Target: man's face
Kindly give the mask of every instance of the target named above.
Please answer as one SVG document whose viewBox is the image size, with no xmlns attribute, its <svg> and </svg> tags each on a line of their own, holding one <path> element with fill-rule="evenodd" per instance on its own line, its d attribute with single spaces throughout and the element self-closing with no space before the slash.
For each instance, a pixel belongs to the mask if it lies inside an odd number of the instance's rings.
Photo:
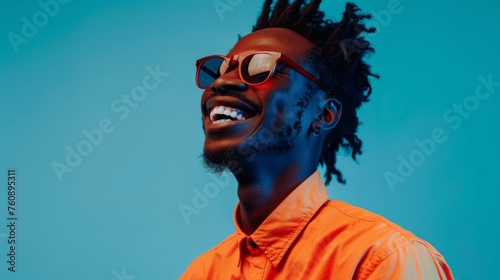
<svg viewBox="0 0 500 280">
<path fill-rule="evenodd" d="M 284 65 L 278 64 L 276 73 L 263 84 L 255 86 L 248 85 L 240 79 L 238 66 L 229 69 L 211 85 L 214 90 L 208 89 L 202 94 L 201 105 L 205 135 L 204 156 L 206 161 L 224 167 L 229 167 L 237 163 L 238 165 L 250 163 L 257 157 L 271 158 L 277 161 L 298 159 L 304 151 L 310 123 L 315 113 L 309 105 L 310 99 L 316 97 L 308 96 L 307 79 L 297 72 Z M 238 42 L 227 56 L 237 55 L 242 56 L 258 51 L 268 51 L 281 52 L 289 58 L 303 66 L 306 53 L 312 46 L 310 42 L 293 31 L 281 28 L 270 28 L 251 33 L 243 38 Z M 216 121 L 224 117 L 224 110 L 226 115 L 232 113 L 235 120 L 224 122 Z M 299 150 L 296 146 L 302 146 Z"/>
</svg>

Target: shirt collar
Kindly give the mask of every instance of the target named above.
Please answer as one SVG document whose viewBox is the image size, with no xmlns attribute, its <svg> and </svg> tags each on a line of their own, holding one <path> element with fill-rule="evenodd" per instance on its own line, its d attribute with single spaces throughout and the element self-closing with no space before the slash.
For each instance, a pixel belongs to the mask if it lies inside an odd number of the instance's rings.
<svg viewBox="0 0 500 280">
<path fill-rule="evenodd" d="M 328 199 L 328 193 L 319 172 L 316 171 L 292 191 L 264 221 L 250 237 L 259 247 L 276 268 L 283 257 L 296 238 L 303 230 L 317 211 Z M 236 207 L 234 219 L 239 244 L 241 245 L 248 237 L 241 229 L 238 223 L 239 210 L 240 202 Z M 238 246 L 242 250 L 242 246 Z"/>
</svg>

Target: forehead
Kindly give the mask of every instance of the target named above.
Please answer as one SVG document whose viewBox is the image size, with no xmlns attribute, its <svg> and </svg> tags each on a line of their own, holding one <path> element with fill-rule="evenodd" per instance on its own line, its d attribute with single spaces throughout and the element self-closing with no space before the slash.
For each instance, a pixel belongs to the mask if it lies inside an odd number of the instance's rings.
<svg viewBox="0 0 500 280">
<path fill-rule="evenodd" d="M 238 41 L 228 55 L 243 55 L 255 51 L 274 51 L 283 53 L 288 57 L 298 62 L 303 59 L 306 53 L 313 45 L 311 42 L 297 33 L 291 30 L 283 28 L 266 28 L 249 34 Z"/>
</svg>

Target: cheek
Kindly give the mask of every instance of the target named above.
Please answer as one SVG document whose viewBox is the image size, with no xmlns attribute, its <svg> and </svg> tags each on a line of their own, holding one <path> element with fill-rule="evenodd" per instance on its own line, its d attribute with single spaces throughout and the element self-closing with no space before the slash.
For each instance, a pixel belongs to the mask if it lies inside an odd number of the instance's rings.
<svg viewBox="0 0 500 280">
<path fill-rule="evenodd" d="M 266 114 L 264 127 L 271 130 L 273 134 L 283 136 L 288 135 L 289 137 L 291 132 L 294 128 L 294 125 L 297 121 L 300 108 L 296 107 L 296 102 L 297 101 L 285 94 L 278 96 L 276 96 L 271 100 L 269 100 L 268 106 L 266 110 Z"/>
<path fill-rule="evenodd" d="M 307 90 L 306 84 L 298 77 L 291 75 L 288 80 L 281 77 L 277 77 L 261 85 L 254 87 L 260 100 L 264 110 L 266 122 L 270 123 L 274 126 L 279 126 L 294 124 L 300 116 L 298 116 L 302 110 L 308 106 L 309 100 L 305 98 Z M 289 81 L 291 80 L 295 81 L 292 83 Z"/>
</svg>

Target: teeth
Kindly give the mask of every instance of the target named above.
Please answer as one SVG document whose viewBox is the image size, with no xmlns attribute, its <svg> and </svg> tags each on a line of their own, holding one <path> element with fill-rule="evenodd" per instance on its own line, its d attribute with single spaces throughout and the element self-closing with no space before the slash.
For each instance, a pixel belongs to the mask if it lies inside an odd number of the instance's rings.
<svg viewBox="0 0 500 280">
<path fill-rule="evenodd" d="M 240 120 L 244 120 L 245 119 L 243 116 L 243 111 L 239 109 L 235 108 L 220 106 L 215 106 L 210 113 L 210 120 L 215 124 L 229 122 L 234 120 L 230 119 L 221 119 L 214 121 L 214 116 L 218 114 L 219 115 L 223 115 L 228 116 L 234 119 Z"/>
<path fill-rule="evenodd" d="M 227 119 L 222 119 L 212 122 L 215 124 L 229 122 L 233 120 Z"/>
</svg>

